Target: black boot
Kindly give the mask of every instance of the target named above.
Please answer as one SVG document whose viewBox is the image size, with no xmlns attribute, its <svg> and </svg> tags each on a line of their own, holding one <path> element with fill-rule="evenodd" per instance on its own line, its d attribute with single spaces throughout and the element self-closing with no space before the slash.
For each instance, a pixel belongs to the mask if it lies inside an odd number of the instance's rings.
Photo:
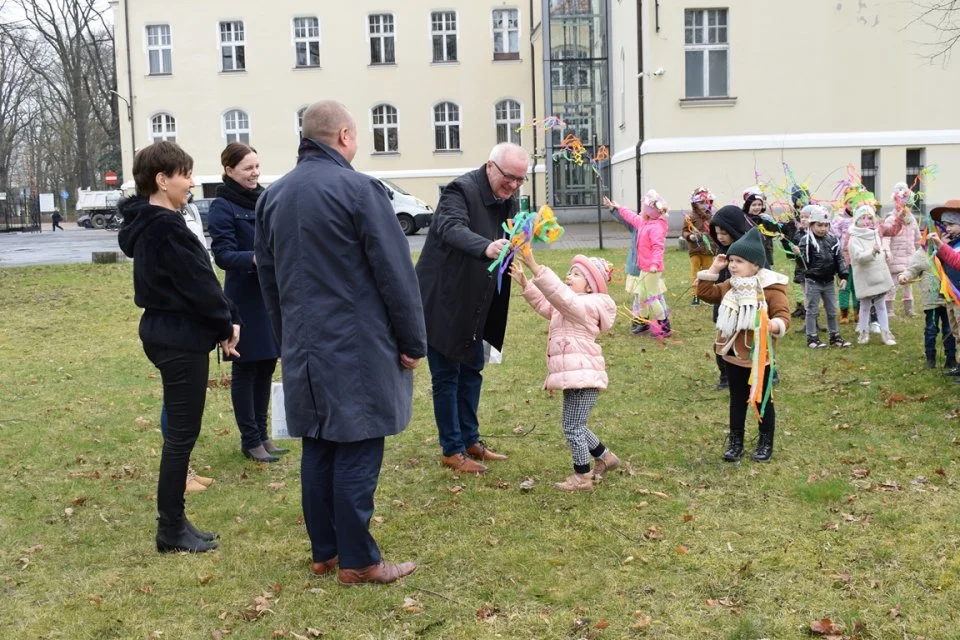
<svg viewBox="0 0 960 640">
<path fill-rule="evenodd" d="M 199 553 L 208 551 L 218 548 L 218 543 L 203 540 L 193 535 L 187 528 L 187 521 L 184 515 L 180 513 L 180 517 L 172 518 L 162 515 L 158 519 L 158 527 L 156 537 L 156 543 L 157 551 L 161 553 L 174 552 L 184 552 Z"/>
<path fill-rule="evenodd" d="M 728 445 L 723 454 L 723 460 L 729 462 L 735 462 L 740 460 L 743 454 L 743 445 L 744 437 L 743 432 L 737 433 L 731 431 L 728 437 Z"/>
<path fill-rule="evenodd" d="M 189 520 L 185 518 L 185 524 L 188 532 L 201 540 L 209 542 L 218 539 L 219 535 L 213 532 L 206 532 L 198 530 Z"/>
<path fill-rule="evenodd" d="M 769 461 L 772 456 L 773 450 L 774 432 L 774 428 L 769 428 L 760 432 L 757 448 L 752 457 L 755 462 L 764 462 Z"/>
<path fill-rule="evenodd" d="M 948 356 L 945 361 L 944 366 L 944 370 L 949 370 L 957 368 L 957 362 L 955 356 L 953 357 Z"/>
<path fill-rule="evenodd" d="M 691 303 L 691 306 L 699 306 L 700 304 L 700 300 L 698 296 L 693 296 Z"/>
<path fill-rule="evenodd" d="M 729 389 L 729 383 L 728 378 L 725 374 L 721 374 L 717 383 L 716 388 L 717 391 L 723 391 Z"/>
<path fill-rule="evenodd" d="M 791 314 L 791 317 L 795 318 L 799 318 L 805 315 L 805 308 L 804 303 L 798 301 L 794 310 Z"/>
<path fill-rule="evenodd" d="M 933 354 L 927 354 L 926 357 L 926 365 L 925 365 L 927 369 L 932 369 L 936 368 L 936 356 Z"/>
</svg>

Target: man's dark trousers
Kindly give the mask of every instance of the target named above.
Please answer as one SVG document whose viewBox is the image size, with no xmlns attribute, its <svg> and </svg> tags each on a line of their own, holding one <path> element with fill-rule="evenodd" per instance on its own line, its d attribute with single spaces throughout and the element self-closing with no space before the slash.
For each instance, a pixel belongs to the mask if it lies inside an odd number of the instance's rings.
<svg viewBox="0 0 960 640">
<path fill-rule="evenodd" d="M 343 443 L 304 437 L 301 465 L 302 501 L 305 523 L 311 541 L 313 562 L 324 562 L 339 554 L 339 566 L 344 569 L 359 569 L 377 564 L 381 561 L 379 549 L 368 528 L 374 509 L 374 494 L 377 486 L 384 453 L 384 437 L 348 443 Z"/>
</svg>

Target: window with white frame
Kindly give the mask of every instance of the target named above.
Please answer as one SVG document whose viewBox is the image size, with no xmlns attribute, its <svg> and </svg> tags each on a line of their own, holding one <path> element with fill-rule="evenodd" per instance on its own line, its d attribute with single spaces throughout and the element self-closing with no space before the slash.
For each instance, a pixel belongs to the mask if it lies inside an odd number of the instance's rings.
<svg viewBox="0 0 960 640">
<path fill-rule="evenodd" d="M 297 67 L 320 67 L 320 28 L 319 19 L 315 17 L 301 17 L 294 18 L 293 25 Z"/>
<path fill-rule="evenodd" d="M 388 104 L 381 104 L 374 107 L 371 111 L 371 119 L 374 143 L 374 152 L 379 153 L 398 153 L 398 113 L 396 108 Z"/>
<path fill-rule="evenodd" d="M 495 108 L 496 137 L 497 143 L 510 142 L 517 144 L 521 144 L 521 135 L 519 130 L 522 125 L 521 116 L 521 106 L 519 102 L 510 99 L 506 99 L 496 103 Z"/>
<path fill-rule="evenodd" d="M 161 113 L 151 117 L 151 123 L 150 136 L 151 142 L 165 141 L 176 142 L 176 122 L 174 117 L 167 113 Z"/>
<path fill-rule="evenodd" d="M 445 102 L 434 105 L 435 151 L 453 151 L 460 150 L 460 109 L 454 102 Z"/>
<path fill-rule="evenodd" d="M 685 14 L 685 98 L 724 97 L 729 96 L 728 85 L 728 67 L 729 49 L 727 9 L 686 9 Z"/>
<path fill-rule="evenodd" d="M 239 110 L 232 110 L 225 113 L 223 117 L 223 126 L 226 143 L 228 144 L 236 141 L 248 144 L 250 143 L 250 131 L 249 118 L 246 112 Z"/>
<path fill-rule="evenodd" d="M 879 173 L 879 164 L 880 154 L 879 149 L 861 149 L 861 165 L 860 169 L 861 177 L 861 182 L 868 191 L 875 192 Z"/>
<path fill-rule="evenodd" d="M 370 14 L 368 18 L 368 34 L 370 45 L 370 64 L 374 65 L 381 64 L 395 64 L 395 29 L 394 16 L 390 14 Z"/>
<path fill-rule="evenodd" d="M 494 45 L 494 60 L 519 59 L 519 9 L 499 9 L 492 12 Z"/>
<path fill-rule="evenodd" d="M 227 72 L 245 70 L 245 33 L 243 21 L 227 21 L 219 23 L 222 66 L 222 71 Z"/>
<path fill-rule="evenodd" d="M 170 24 L 150 25 L 146 26 L 147 48 L 150 75 L 166 75 L 172 73 L 172 42 Z"/>
<path fill-rule="evenodd" d="M 302 135 L 303 119 L 307 107 L 305 106 L 297 110 L 296 115 L 296 128 L 299 138 L 302 139 Z"/>
<path fill-rule="evenodd" d="M 564 88 L 580 88 L 589 86 L 592 62 L 589 58 L 589 50 L 583 47 L 557 47 L 552 50 L 551 71 L 551 83 L 553 87 Z"/>
<path fill-rule="evenodd" d="M 433 62 L 452 62 L 457 61 L 457 17 L 456 12 L 451 11 L 431 12 L 431 30 L 433 49 Z"/>
</svg>

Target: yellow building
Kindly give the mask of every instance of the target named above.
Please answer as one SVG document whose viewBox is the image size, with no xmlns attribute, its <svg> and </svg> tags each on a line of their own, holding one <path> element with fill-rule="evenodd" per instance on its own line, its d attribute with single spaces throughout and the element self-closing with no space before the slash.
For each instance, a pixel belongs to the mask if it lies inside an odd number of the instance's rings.
<svg viewBox="0 0 960 640">
<path fill-rule="evenodd" d="M 124 175 L 129 178 L 134 150 L 159 139 L 175 140 L 195 158 L 195 180 L 204 183 L 206 196 L 220 179 L 219 153 L 232 139 L 248 142 L 259 151 L 265 185 L 295 166 L 301 115 L 307 105 L 322 98 L 342 101 L 358 121 L 359 150 L 354 167 L 392 181 L 432 205 L 436 203 L 440 187 L 461 174 L 482 165 L 496 142 L 510 139 L 533 151 L 533 129 L 515 130 L 542 112 L 535 108 L 535 92 L 542 92 L 529 33 L 539 21 L 540 3 L 476 2 L 459 1 L 440 5 L 422 0 L 406 0 L 401 3 L 322 3 L 292 0 L 271 4 L 250 0 L 151 3 L 144 0 L 112 0 L 116 36 L 118 94 L 129 103 L 128 120 L 121 119 Z M 544 198 L 542 180 L 525 184 L 523 193 Z"/>
<path fill-rule="evenodd" d="M 951 188 L 960 174 L 960 121 L 955 106 L 960 98 L 960 67 L 929 59 L 940 34 L 916 21 L 920 12 L 918 3 L 840 0 L 799 2 L 788 0 L 730 0 L 706 5 L 688 0 L 610 1 L 611 19 L 612 188 L 613 197 L 635 205 L 638 191 L 656 187 L 676 209 L 689 207 L 689 194 L 700 184 L 713 189 L 719 204 L 742 203 L 741 192 L 760 175 L 761 181 L 786 182 L 782 165 L 785 161 L 801 182 L 807 180 L 819 198 L 830 199 L 832 188 L 852 164 L 885 205 L 895 182 L 910 181 L 924 166 L 937 165 L 941 175 L 926 195 L 927 204 L 958 196 Z"/>
</svg>

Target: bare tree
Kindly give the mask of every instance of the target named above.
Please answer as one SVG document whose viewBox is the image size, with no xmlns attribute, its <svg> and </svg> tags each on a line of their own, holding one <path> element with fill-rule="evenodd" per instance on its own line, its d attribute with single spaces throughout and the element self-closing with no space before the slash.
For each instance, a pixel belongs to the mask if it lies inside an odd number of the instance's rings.
<svg viewBox="0 0 960 640">
<path fill-rule="evenodd" d="M 946 63 L 953 48 L 960 40 L 960 0 L 920 0 L 914 3 L 919 11 L 918 15 L 910 24 L 918 23 L 934 29 L 938 33 L 937 41 L 925 43 L 930 49 L 928 56 L 931 61 L 941 60 Z"/>
<path fill-rule="evenodd" d="M 109 84 L 115 74 L 111 31 L 105 23 L 102 11 L 95 6 L 94 0 L 11 0 L 11 4 L 17 7 L 24 17 L 21 21 L 4 24 L 0 29 L 9 34 L 31 34 L 36 44 L 45 46 L 51 55 L 44 56 L 23 46 L 24 38 L 13 41 L 20 57 L 32 70 L 52 98 L 56 100 L 72 121 L 75 149 L 76 179 L 80 186 L 91 186 L 94 182 L 93 168 L 97 159 L 93 154 L 94 126 L 106 132 L 108 140 L 111 132 L 118 133 L 119 121 L 111 100 L 107 100 L 102 87 Z"/>
<path fill-rule="evenodd" d="M 10 170 L 15 147 L 27 121 L 24 108 L 32 89 L 32 72 L 17 52 L 17 48 L 11 40 L 16 34 L 8 34 L 0 32 L 0 191 L 6 190 L 10 185 Z M 20 43 L 20 47 L 25 50 L 29 49 L 30 43 Z"/>
</svg>

